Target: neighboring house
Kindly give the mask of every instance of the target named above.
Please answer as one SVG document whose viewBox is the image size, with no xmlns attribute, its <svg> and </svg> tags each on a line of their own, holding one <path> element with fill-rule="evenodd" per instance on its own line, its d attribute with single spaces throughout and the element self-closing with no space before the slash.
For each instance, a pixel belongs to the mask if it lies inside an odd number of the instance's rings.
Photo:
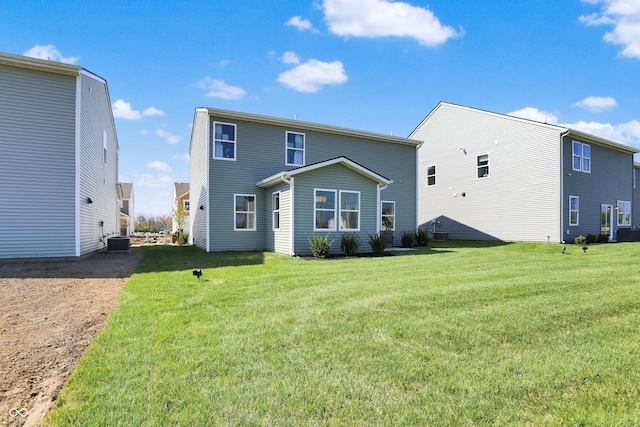
<svg viewBox="0 0 640 427">
<path fill-rule="evenodd" d="M 106 80 L 78 66 L 8 54 L 0 52 L 0 200 L 0 258 L 56 258 L 79 257 L 106 247 L 106 238 L 119 233 L 119 207 L 117 189 L 118 163 L 118 144 Z"/>
<path fill-rule="evenodd" d="M 191 237 L 194 244 L 208 251 L 239 250 L 267 250 L 290 255 L 310 254 L 308 237 L 315 234 L 333 239 L 332 253 L 340 253 L 340 237 L 345 233 L 356 233 L 360 239 L 360 251 L 371 251 L 367 235 L 379 232 L 384 224 L 392 230 L 398 243 L 402 231 L 416 231 L 416 150 L 420 142 L 409 139 L 292 120 L 214 109 L 200 108 L 195 111 L 190 148 L 191 164 L 191 189 L 193 205 L 191 211 Z"/>
<path fill-rule="evenodd" d="M 615 240 L 617 230 L 632 227 L 633 173 L 633 156 L 637 149 L 568 128 L 441 102 L 409 136 L 425 141 L 418 154 L 419 168 L 419 227 L 448 233 L 448 238 L 459 239 L 546 242 L 573 242 L 576 236 L 603 233 Z"/>
<path fill-rule="evenodd" d="M 174 233 L 178 231 L 179 227 L 177 223 L 175 214 L 177 206 L 181 206 L 184 215 L 183 220 L 182 231 L 189 232 L 190 228 L 190 193 L 189 189 L 190 185 L 189 183 L 174 183 L 173 204 L 173 209 L 174 215 L 172 215 L 172 230 Z"/>
<path fill-rule="evenodd" d="M 135 203 L 132 183 L 118 183 L 121 192 L 120 211 L 120 236 L 128 236 L 134 233 L 135 227 Z"/>
</svg>

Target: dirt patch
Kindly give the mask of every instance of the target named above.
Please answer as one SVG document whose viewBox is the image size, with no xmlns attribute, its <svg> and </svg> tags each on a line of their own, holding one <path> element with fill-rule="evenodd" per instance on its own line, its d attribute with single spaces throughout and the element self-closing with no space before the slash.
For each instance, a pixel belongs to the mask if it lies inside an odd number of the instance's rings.
<svg viewBox="0 0 640 427">
<path fill-rule="evenodd" d="M 38 426 L 56 399 L 64 383 L 73 370 L 84 351 L 101 329 L 121 290 L 144 254 L 141 248 L 132 248 L 130 253 L 111 253 L 101 252 L 79 261 L 43 262 L 0 262 L 0 425 L 15 426 Z"/>
</svg>

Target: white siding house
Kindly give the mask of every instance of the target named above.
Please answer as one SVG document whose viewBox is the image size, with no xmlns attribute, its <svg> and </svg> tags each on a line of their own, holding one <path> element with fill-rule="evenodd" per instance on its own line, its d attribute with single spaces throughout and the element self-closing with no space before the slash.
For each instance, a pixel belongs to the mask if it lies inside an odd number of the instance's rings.
<svg viewBox="0 0 640 427">
<path fill-rule="evenodd" d="M 122 182 L 117 185 L 119 185 L 121 194 L 120 207 L 120 236 L 128 236 L 134 233 L 135 227 L 135 200 L 133 188 L 133 184 Z"/>
<path fill-rule="evenodd" d="M 119 234 L 119 206 L 117 190 L 118 158 L 118 144 L 106 80 L 78 66 L 0 53 L 0 198 L 4 201 L 0 206 L 0 258 L 56 258 L 79 257 L 104 248 L 108 237 Z"/>
<path fill-rule="evenodd" d="M 454 239 L 548 242 L 572 241 L 579 234 L 606 234 L 615 241 L 617 229 L 631 227 L 630 220 L 617 221 L 618 206 L 625 208 L 632 199 L 633 155 L 638 151 L 633 148 L 568 128 L 441 102 L 409 136 L 425 141 L 418 153 L 419 227 L 445 233 Z"/>
</svg>

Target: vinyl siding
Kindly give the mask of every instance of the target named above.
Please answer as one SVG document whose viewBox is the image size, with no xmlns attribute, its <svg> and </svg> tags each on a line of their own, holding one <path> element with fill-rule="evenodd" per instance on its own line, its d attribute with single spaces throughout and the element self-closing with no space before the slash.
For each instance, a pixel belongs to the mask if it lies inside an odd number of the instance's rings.
<svg viewBox="0 0 640 427">
<path fill-rule="evenodd" d="M 632 194 L 633 194 L 632 207 L 632 228 L 637 229 L 640 225 L 640 165 L 634 166 L 636 179 Z"/>
<path fill-rule="evenodd" d="M 342 235 L 352 231 L 334 231 L 328 232 L 320 231 L 314 232 L 315 189 L 335 190 L 337 203 L 336 218 L 339 218 L 340 190 L 355 191 L 360 191 L 360 223 L 359 231 L 355 232 L 360 238 L 360 252 L 370 252 L 371 248 L 368 244 L 368 234 L 374 234 L 377 230 L 377 184 L 369 179 L 341 165 L 332 165 L 302 174 L 295 177 L 295 195 L 294 246 L 296 255 L 307 255 L 311 253 L 309 245 L 308 236 L 315 234 L 324 236 L 328 235 L 329 241 L 334 240 L 331 249 L 331 253 L 340 253 L 340 239 Z"/>
<path fill-rule="evenodd" d="M 291 205 L 291 190 L 288 184 L 284 183 L 270 188 L 264 191 L 266 199 L 266 214 L 267 226 L 266 234 L 267 250 L 285 254 L 291 254 Z M 280 191 L 280 225 L 279 230 L 273 230 L 273 194 Z"/>
<path fill-rule="evenodd" d="M 207 221 L 210 210 L 207 199 L 207 192 L 209 188 L 207 178 L 208 166 L 209 162 L 208 157 L 208 144 L 207 140 L 209 121 L 207 112 L 195 111 L 190 150 L 190 198 L 192 205 L 190 212 L 190 238 L 194 245 L 202 249 L 207 250 Z M 202 205 L 204 209 L 198 209 Z"/>
<path fill-rule="evenodd" d="M 285 165 L 285 135 L 287 131 L 305 133 L 305 160 L 307 165 L 337 157 L 344 156 L 394 181 L 385 192 L 384 200 L 396 200 L 398 208 L 396 233 L 400 234 L 403 229 L 415 229 L 416 223 L 415 200 L 416 196 L 415 167 L 416 150 L 414 146 L 397 144 L 357 137 L 315 131 L 300 127 L 260 123 L 212 117 L 211 121 L 237 124 L 236 161 L 212 159 L 209 164 L 211 205 L 216 216 L 210 219 L 212 250 L 261 250 L 266 248 L 267 218 L 271 213 L 266 210 L 266 199 L 270 197 L 271 191 L 263 191 L 254 186 L 260 180 L 293 167 Z M 256 232 L 244 231 L 234 231 L 233 198 L 234 193 L 254 194 L 258 197 L 257 228 Z M 209 146 L 212 151 L 213 140 L 209 137 Z"/>
<path fill-rule="evenodd" d="M 543 242 L 560 240 L 560 135 L 559 128 L 448 104 L 440 104 L 410 137 L 425 141 L 418 154 L 419 216 L 419 227 L 433 230 L 432 221 L 441 221 L 436 231 L 445 231 L 454 239 L 521 241 Z M 477 155 L 489 154 L 489 177 L 477 179 Z M 436 165 L 436 185 L 427 187 L 426 182 L 426 165 Z M 389 200 L 389 196 L 383 195 L 383 200 Z"/>
<path fill-rule="evenodd" d="M 106 247 L 106 239 L 119 234 L 119 210 L 117 194 L 117 137 L 111 114 L 111 106 L 106 85 L 104 82 L 83 73 L 79 76 L 81 80 L 80 95 L 80 192 L 79 196 L 80 222 L 80 256 Z M 105 164 L 103 157 L 103 131 L 107 136 L 107 160 Z M 87 198 L 91 198 L 93 203 L 87 204 Z"/>
<path fill-rule="evenodd" d="M 566 241 L 573 242 L 576 236 L 589 234 L 599 235 L 601 230 L 601 204 L 609 204 L 615 208 L 618 200 L 633 201 L 633 155 L 594 144 L 590 144 L 591 148 L 591 173 L 586 173 L 572 170 L 572 144 L 574 140 L 581 142 L 590 143 L 573 138 L 569 136 L 564 138 L 563 146 L 564 162 L 564 174 L 563 226 Z M 569 226 L 569 196 L 579 196 L 579 224 L 575 226 Z M 614 237 L 618 226 L 614 219 Z"/>
<path fill-rule="evenodd" d="M 75 127 L 76 77 L 0 65 L 0 199 L 4 201 L 0 205 L 0 258 L 67 257 L 75 256 Z"/>
</svg>

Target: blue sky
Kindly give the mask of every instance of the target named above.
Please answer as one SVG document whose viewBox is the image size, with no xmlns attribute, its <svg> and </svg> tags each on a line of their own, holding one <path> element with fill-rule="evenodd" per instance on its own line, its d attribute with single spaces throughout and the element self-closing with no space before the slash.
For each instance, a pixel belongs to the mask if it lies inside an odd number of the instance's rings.
<svg viewBox="0 0 640 427">
<path fill-rule="evenodd" d="M 212 107 L 301 120 L 407 137 L 440 101 L 560 124 L 640 148 L 640 0 L 561 0 L 557 1 L 469 0 L 396 1 L 380 0 L 299 0 L 282 2 L 237 0 L 116 2 L 110 1 L 22 1 L 0 2 L 0 51 L 78 64 L 108 80 L 120 148 L 120 180 L 134 183 L 137 213 L 153 215 L 171 212 L 172 182 L 189 182 L 189 143 L 194 110 L 198 107 Z"/>
</svg>

